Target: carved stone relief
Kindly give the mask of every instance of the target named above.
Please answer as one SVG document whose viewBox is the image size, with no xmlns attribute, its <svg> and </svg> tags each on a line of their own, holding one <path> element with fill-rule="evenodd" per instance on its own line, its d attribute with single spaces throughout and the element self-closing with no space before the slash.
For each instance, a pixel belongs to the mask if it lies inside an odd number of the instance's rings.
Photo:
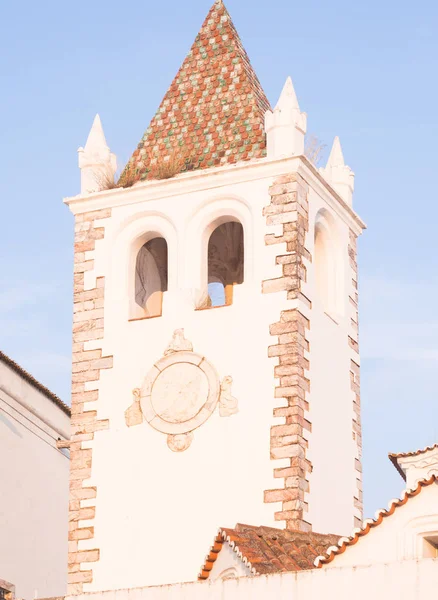
<svg viewBox="0 0 438 600">
<path fill-rule="evenodd" d="M 231 389 L 233 381 L 232 376 L 228 376 L 223 379 L 221 384 L 220 407 L 220 416 L 223 417 L 234 415 L 238 412 L 238 400 L 232 396 Z"/>
<path fill-rule="evenodd" d="M 134 401 L 132 405 L 125 411 L 125 420 L 128 427 L 130 427 L 141 424 L 143 421 L 143 416 L 140 403 L 140 396 L 141 392 L 140 389 L 134 389 L 133 392 Z"/>
<path fill-rule="evenodd" d="M 167 435 L 167 444 L 173 452 L 183 452 L 189 448 L 193 440 L 193 431 L 205 423 L 213 413 L 219 403 L 219 415 L 225 417 L 238 413 L 238 401 L 231 394 L 232 378 L 228 375 L 220 384 L 217 372 L 211 363 L 201 355 L 193 352 L 193 345 L 184 336 L 184 330 L 180 329 L 175 331 L 172 339 L 162 358 L 154 365 L 145 378 L 142 388 L 134 390 L 134 402 L 125 413 L 126 424 L 130 427 L 146 421 L 156 430 Z"/>
</svg>

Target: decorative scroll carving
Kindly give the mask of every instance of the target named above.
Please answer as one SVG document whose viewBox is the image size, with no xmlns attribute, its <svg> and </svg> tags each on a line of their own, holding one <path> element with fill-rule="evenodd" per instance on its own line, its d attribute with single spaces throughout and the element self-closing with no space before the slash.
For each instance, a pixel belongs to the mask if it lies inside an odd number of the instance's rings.
<svg viewBox="0 0 438 600">
<path fill-rule="evenodd" d="M 133 392 L 134 401 L 132 405 L 125 411 L 125 422 L 128 427 L 132 427 L 141 424 L 143 421 L 143 417 L 140 400 L 141 389 L 134 389 Z"/>
<path fill-rule="evenodd" d="M 193 433 L 189 433 L 185 434 L 172 435 L 168 435 L 167 442 L 169 448 L 174 452 L 183 452 L 189 448 L 193 440 Z"/>
<path fill-rule="evenodd" d="M 221 384 L 220 405 L 219 411 L 221 417 L 231 416 L 239 412 L 238 409 L 238 400 L 232 395 L 231 390 L 233 380 L 231 376 L 226 376 L 223 380 Z"/>
<path fill-rule="evenodd" d="M 191 342 L 185 339 L 184 333 L 184 329 L 179 329 L 174 332 L 171 342 L 165 352 L 165 356 L 166 356 L 175 352 L 184 351 L 193 351 L 193 346 Z"/>
</svg>

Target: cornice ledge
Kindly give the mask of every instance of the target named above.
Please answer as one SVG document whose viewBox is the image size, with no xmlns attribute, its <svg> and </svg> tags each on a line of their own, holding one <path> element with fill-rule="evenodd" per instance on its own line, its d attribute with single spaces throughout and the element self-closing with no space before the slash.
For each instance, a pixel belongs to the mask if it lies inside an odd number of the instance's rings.
<svg viewBox="0 0 438 600">
<path fill-rule="evenodd" d="M 423 453 L 411 456 L 402 457 L 398 458 L 398 462 L 402 468 L 405 467 L 409 467 L 413 466 L 418 468 L 422 466 L 425 461 L 431 461 L 438 464 L 438 448 L 435 448 Z M 431 462 L 427 462 L 427 466 L 431 465 Z"/>
<path fill-rule="evenodd" d="M 298 172 L 305 180 L 311 178 L 315 188 L 323 197 L 326 201 L 336 212 L 340 213 L 350 221 L 352 228 L 357 235 L 360 235 L 367 227 L 365 223 L 357 214 L 342 198 L 337 192 L 326 180 L 317 169 L 305 156 L 301 156 L 301 163 Z"/>
<path fill-rule="evenodd" d="M 74 214 L 102 209 L 128 205 L 146 201 L 150 201 L 210 189 L 218 188 L 238 183 L 242 183 L 279 176 L 285 172 L 296 172 L 301 157 L 288 157 L 273 160 L 266 158 L 240 163 L 180 174 L 171 179 L 163 180 L 155 180 L 139 183 L 130 188 L 119 188 L 64 198 L 64 202 Z M 184 184 L 184 191 L 181 190 L 181 184 Z"/>
<path fill-rule="evenodd" d="M 310 178 L 315 188 L 324 198 L 331 207 L 349 221 L 353 230 L 359 236 L 367 226 L 354 211 L 339 195 L 322 176 L 311 162 L 304 156 L 297 156 L 274 159 L 265 158 L 251 161 L 180 174 L 171 179 L 163 180 L 155 180 L 139 183 L 130 188 L 119 188 L 64 198 L 64 203 L 68 205 L 73 214 L 78 214 L 108 208 L 112 208 L 181 195 L 211 189 L 273 177 L 277 177 L 285 173 L 297 172 L 306 179 Z M 181 184 L 184 184 L 184 191 L 181 190 Z"/>
</svg>

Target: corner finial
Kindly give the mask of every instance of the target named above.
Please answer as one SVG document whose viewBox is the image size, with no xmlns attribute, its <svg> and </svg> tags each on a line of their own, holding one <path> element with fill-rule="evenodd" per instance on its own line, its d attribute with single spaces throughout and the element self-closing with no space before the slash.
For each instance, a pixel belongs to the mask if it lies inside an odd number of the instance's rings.
<svg viewBox="0 0 438 600">
<path fill-rule="evenodd" d="M 275 108 L 275 110 L 285 110 L 287 109 L 300 110 L 298 100 L 296 94 L 291 77 L 288 76 L 283 88 L 279 99 Z"/>
<path fill-rule="evenodd" d="M 345 201 L 348 205 L 352 206 L 352 200 L 354 188 L 354 174 L 350 167 L 345 164 L 344 158 L 340 141 L 338 136 L 336 136 L 325 168 L 321 168 L 320 171 L 323 176 Z"/>
<path fill-rule="evenodd" d="M 307 115 L 301 112 L 296 94 L 291 77 L 288 77 L 283 88 L 276 106 L 273 112 L 269 110 L 265 116 L 265 129 L 267 136 L 267 145 L 268 157 L 273 159 L 277 158 L 304 155 L 304 138 L 307 128 Z"/>
<path fill-rule="evenodd" d="M 108 147 L 104 133 L 101 120 L 99 114 L 96 114 L 91 128 L 84 148 L 85 152 L 94 153 L 98 152 L 101 153 L 105 153 L 108 149 Z"/>
<path fill-rule="evenodd" d="M 79 167 L 81 171 L 81 193 L 84 194 L 96 192 L 111 186 L 111 180 L 114 181 L 114 177 L 117 167 L 117 161 L 116 156 L 112 154 L 107 144 L 101 121 L 99 114 L 96 114 L 86 142 L 85 147 L 78 148 L 79 160 Z"/>
<path fill-rule="evenodd" d="M 337 135 L 334 140 L 332 148 L 328 159 L 326 168 L 337 167 L 345 166 L 344 158 L 340 141 Z"/>
</svg>

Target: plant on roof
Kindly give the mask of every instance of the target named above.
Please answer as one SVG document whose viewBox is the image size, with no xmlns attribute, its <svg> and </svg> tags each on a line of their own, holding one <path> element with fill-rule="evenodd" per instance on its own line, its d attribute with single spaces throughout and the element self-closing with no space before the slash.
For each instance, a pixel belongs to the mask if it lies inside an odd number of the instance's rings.
<svg viewBox="0 0 438 600">
<path fill-rule="evenodd" d="M 180 173 L 192 170 L 195 168 L 195 161 L 189 154 L 189 153 L 179 146 L 171 150 L 167 156 L 154 160 L 152 156 L 149 157 L 149 165 L 147 174 L 147 178 L 160 180 L 172 178 Z"/>
<path fill-rule="evenodd" d="M 116 183 L 114 173 L 109 166 L 104 166 L 100 171 L 94 175 L 95 179 L 99 189 L 99 191 L 110 190 L 118 187 L 117 181 Z"/>
<path fill-rule="evenodd" d="M 109 190 L 119 188 L 127 188 L 131 187 L 142 179 L 154 179 L 158 180 L 169 179 L 181 173 L 195 169 L 198 161 L 191 157 L 188 152 L 178 147 L 171 150 L 167 156 L 154 162 L 152 155 L 149 155 L 149 167 L 145 172 L 141 172 L 136 165 L 131 162 L 128 163 L 120 175 L 114 176 L 110 168 L 103 169 L 96 177 L 96 182 L 100 191 Z"/>
<path fill-rule="evenodd" d="M 106 167 L 97 174 L 95 176 L 96 182 L 99 188 L 99 191 L 103 191 L 121 188 L 126 188 L 131 187 L 140 180 L 140 175 L 137 169 L 132 163 L 129 162 L 121 174 L 114 175 L 110 167 Z"/>
<path fill-rule="evenodd" d="M 141 176 L 140 172 L 132 162 L 129 162 L 126 166 L 120 177 L 118 181 L 117 187 L 126 188 L 132 187 L 136 183 L 140 180 Z"/>
<path fill-rule="evenodd" d="M 327 147 L 326 144 L 322 143 L 317 136 L 313 134 L 306 135 L 304 154 L 309 161 L 316 167 L 318 167 L 322 160 L 325 148 Z"/>
</svg>

